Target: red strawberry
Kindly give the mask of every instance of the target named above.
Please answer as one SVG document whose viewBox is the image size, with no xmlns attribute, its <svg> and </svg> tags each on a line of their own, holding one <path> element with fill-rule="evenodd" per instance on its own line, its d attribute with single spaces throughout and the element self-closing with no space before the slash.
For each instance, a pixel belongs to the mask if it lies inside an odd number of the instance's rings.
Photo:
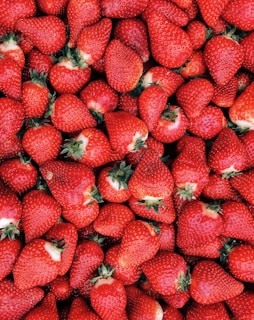
<svg viewBox="0 0 254 320">
<path fill-rule="evenodd" d="M 20 100 L 21 98 L 21 86 L 22 70 L 15 60 L 11 58 L 1 55 L 0 58 L 0 91 L 7 97 L 12 98 L 16 100 Z"/>
<path fill-rule="evenodd" d="M 143 62 L 149 61 L 150 53 L 148 43 L 148 39 L 147 28 L 144 22 L 137 18 L 130 18 L 128 19 L 123 19 L 118 21 L 114 28 L 114 33 L 113 31 L 114 38 L 120 40 L 124 44 L 132 48 L 141 58 Z"/>
<path fill-rule="evenodd" d="M 212 27 L 216 26 L 218 20 L 221 15 L 226 7 L 229 1 L 230 0 L 225 0 L 218 2 L 215 0 L 209 2 L 209 3 L 203 0 L 196 0 L 202 17 L 205 22 L 209 27 Z"/>
<path fill-rule="evenodd" d="M 101 5 L 99 0 L 88 0 L 90 1 L 84 0 L 69 0 L 67 7 L 67 16 L 70 32 L 69 40 L 67 45 L 72 48 L 76 46 L 76 42 L 79 34 L 82 29 L 87 26 L 95 23 L 100 20 L 101 14 Z"/>
<path fill-rule="evenodd" d="M 105 80 L 101 79 L 90 81 L 80 93 L 80 98 L 84 103 L 95 118 L 99 124 L 101 122 L 104 120 L 103 116 L 105 112 L 113 111 L 117 108 L 118 104 L 118 96 L 116 92 L 111 88 Z"/>
<path fill-rule="evenodd" d="M 41 53 L 38 49 L 34 48 L 27 54 L 26 68 L 29 70 L 37 70 L 38 73 L 41 73 L 48 74 L 50 69 L 53 65 L 54 64 L 53 57 L 50 55 L 45 54 Z"/>
<path fill-rule="evenodd" d="M 169 305 L 164 305 L 163 308 L 163 320 L 183 320 L 184 318 L 182 312 L 180 310 Z"/>
<path fill-rule="evenodd" d="M 219 265 L 215 261 L 203 260 L 196 264 L 192 272 L 191 278 L 190 291 L 191 297 L 197 302 L 201 304 L 211 304 L 219 302 L 235 297 L 240 294 L 241 294 L 244 289 L 244 286 L 242 282 L 238 281 L 234 278 L 226 271 Z"/>
<path fill-rule="evenodd" d="M 162 306 L 161 306 L 159 302 L 145 293 L 141 290 L 134 286 L 128 286 L 127 288 L 126 286 L 127 300 L 127 306 L 126 310 L 127 310 L 128 319 L 132 320 L 136 320 L 140 319 L 140 315 L 141 315 L 146 319 L 155 319 L 160 320 L 164 319 Z"/>
<path fill-rule="evenodd" d="M 48 286 L 51 293 L 52 292 L 54 294 L 57 301 L 62 301 L 66 300 L 70 298 L 73 290 L 72 289 L 70 286 L 69 275 L 66 274 L 62 276 L 57 276 L 57 278 L 50 282 Z"/>
<path fill-rule="evenodd" d="M 137 266 L 150 259 L 156 254 L 159 248 L 159 237 L 154 228 L 147 222 L 139 220 L 134 220 L 127 225 L 124 232 L 119 250 L 118 259 L 118 264 L 126 268 L 128 267 Z"/>
<path fill-rule="evenodd" d="M 77 244 L 78 239 L 78 235 L 76 227 L 72 224 L 67 222 L 58 222 L 46 233 L 45 238 L 48 241 L 53 241 L 57 243 L 59 243 L 60 247 L 62 244 L 64 248 L 61 255 L 61 260 L 58 272 L 58 275 L 65 275 L 69 270 L 73 261 Z"/>
<path fill-rule="evenodd" d="M 79 131 L 85 128 L 95 127 L 97 123 L 90 113 L 86 105 L 76 96 L 72 94 L 65 93 L 57 97 L 53 103 L 50 107 L 50 112 L 51 120 L 55 127 L 64 132 L 74 132 Z"/>
<path fill-rule="evenodd" d="M 212 139 L 218 135 L 221 131 L 222 129 L 226 127 L 227 123 L 226 118 L 223 113 L 221 109 L 213 106 L 214 105 L 209 105 L 203 109 L 200 113 L 198 117 L 192 118 L 189 121 L 188 127 L 188 131 L 194 135 L 200 137 L 204 139 Z"/>
<path fill-rule="evenodd" d="M 173 23 L 168 19 L 162 13 L 154 11 L 149 15 L 147 20 L 148 30 L 150 42 L 150 47 L 151 53 L 154 59 L 160 64 L 165 67 L 170 68 L 176 68 L 181 66 L 188 58 L 192 52 L 192 45 L 189 37 L 185 31 Z"/>
<path fill-rule="evenodd" d="M 239 43 L 227 35 L 217 35 L 207 41 L 204 50 L 204 58 L 209 71 L 212 77 L 216 84 L 220 85 L 224 85 L 231 80 L 241 66 L 243 61 L 243 50 Z"/>
<path fill-rule="evenodd" d="M 157 122 L 154 126 L 151 132 L 152 137 L 163 143 L 171 143 L 176 141 L 180 139 L 185 133 L 187 129 L 188 125 L 188 120 L 184 112 L 179 106 L 173 105 L 168 104 L 164 110 L 160 115 L 160 117 Z"/>
<path fill-rule="evenodd" d="M 83 282 L 87 280 L 90 276 L 102 263 L 104 258 L 104 254 L 102 249 L 99 244 L 94 241 L 85 241 L 77 246 L 75 253 L 74 259 L 70 269 L 70 285 L 72 288 L 76 288 L 80 286 Z"/>
<path fill-rule="evenodd" d="M 201 49 L 206 42 L 209 38 L 211 34 L 211 31 L 204 22 L 197 20 L 192 20 L 187 26 L 186 31 L 190 38 L 194 50 Z"/>
<path fill-rule="evenodd" d="M 187 117 L 190 119 L 198 117 L 202 111 L 210 102 L 214 94 L 214 87 L 212 83 L 208 80 L 204 78 L 198 78 L 191 80 L 179 87 L 176 93 L 177 102 L 183 109 Z"/>
<path fill-rule="evenodd" d="M 206 65 L 204 60 L 203 51 L 199 50 L 195 51 L 193 49 L 193 52 L 184 65 L 180 67 L 179 72 L 182 76 L 183 78 L 188 79 L 198 77 L 202 77 L 207 71 Z"/>
<path fill-rule="evenodd" d="M 254 132 L 252 129 L 251 131 L 247 131 L 244 135 L 240 136 L 239 135 L 240 140 L 243 144 L 245 147 L 247 154 L 247 164 L 245 168 L 246 169 L 250 169 L 254 167 Z"/>
<path fill-rule="evenodd" d="M 57 158 L 58 154 L 59 154 L 62 141 L 62 137 L 60 131 L 57 130 L 53 125 L 45 123 L 46 124 L 36 125 L 27 129 L 24 134 L 22 140 L 22 145 L 24 149 L 28 154 L 37 164 L 41 165 L 43 162 Z M 40 151 L 43 150 L 43 152 Z"/>
<path fill-rule="evenodd" d="M 127 2 L 124 0 L 103 0 L 101 1 L 102 15 L 104 16 L 112 18 L 130 18 L 135 17 L 139 15 L 144 11 L 147 6 L 149 1 L 147 0 L 143 0 L 139 1 L 135 0 L 131 2 Z"/>
<path fill-rule="evenodd" d="M 183 9 L 187 9 L 191 7 L 193 2 L 193 0 L 172 0 L 172 2 L 179 6 L 179 7 Z"/>
<path fill-rule="evenodd" d="M 143 72 L 143 64 L 141 59 L 139 55 L 131 48 L 125 45 L 119 40 L 113 39 L 108 45 L 105 52 L 105 58 L 104 58 L 106 77 L 109 84 L 112 88 L 119 92 L 125 92 L 133 90 L 137 85 L 140 78 Z"/>
<path fill-rule="evenodd" d="M 240 44 L 243 49 L 244 53 L 244 57 L 242 66 L 249 71 L 252 72 L 254 71 L 254 60 L 251 54 L 249 53 L 253 50 L 254 46 L 254 34 L 252 31 L 251 33 L 243 38 L 240 42 Z"/>
<path fill-rule="evenodd" d="M 39 10 L 45 14 L 48 15 L 54 15 L 58 16 L 58 15 L 62 16 L 66 11 L 66 7 L 68 2 L 68 0 L 49 0 L 51 1 L 45 0 L 37 0 L 37 5 Z"/>
<path fill-rule="evenodd" d="M 235 75 L 238 81 L 238 93 L 240 93 L 245 90 L 247 86 L 251 83 L 253 78 L 251 73 L 247 71 L 239 69 L 241 70 Z"/>
<path fill-rule="evenodd" d="M 180 290 L 176 291 L 176 293 L 169 295 L 162 295 L 162 299 L 171 306 L 175 308 L 183 308 L 187 303 L 190 299 L 190 294 L 188 288 L 186 291 Z"/>
<path fill-rule="evenodd" d="M 212 241 L 221 234 L 223 226 L 223 221 L 220 215 L 220 208 L 217 206 L 210 205 L 199 200 L 192 200 L 184 206 L 178 219 L 178 226 L 176 239 L 176 243 L 180 248 L 191 247 L 201 245 Z"/>
<path fill-rule="evenodd" d="M 84 317 L 88 320 L 99 320 L 99 316 L 96 315 L 92 309 L 91 311 L 91 309 L 86 302 L 82 297 L 77 297 L 72 300 L 70 308 L 68 315 L 68 320 L 80 320 L 84 319 Z"/>
<path fill-rule="evenodd" d="M 254 86 L 254 82 L 250 82 L 252 83 L 248 86 L 246 88 L 235 100 L 233 104 L 229 109 L 229 116 L 230 120 L 238 126 L 238 127 L 253 130 L 254 128 L 254 119 L 253 121 L 254 115 L 252 105 L 253 105 L 254 97 L 253 90 Z"/>
<path fill-rule="evenodd" d="M 16 26 L 19 31 L 30 39 L 41 53 L 46 54 L 53 54 L 60 50 L 64 45 L 66 41 L 66 35 L 65 26 L 62 20 L 58 17 L 51 15 L 46 16 L 41 16 L 21 19 L 17 22 Z"/>
<path fill-rule="evenodd" d="M 0 160 L 3 160 L 8 159 L 13 157 L 17 157 L 19 154 L 23 152 L 23 148 L 21 142 L 21 138 L 20 138 L 15 135 L 2 135 L 2 139 L 0 142 Z"/>
<path fill-rule="evenodd" d="M 25 55 L 18 43 L 20 38 L 13 33 L 9 33 L 1 37 L 0 52 L 1 56 L 2 54 L 6 57 L 12 58 L 12 59 L 16 61 L 16 62 L 22 70 L 23 69 L 25 64 Z"/>
<path fill-rule="evenodd" d="M 253 317 L 254 312 L 253 307 L 254 298 L 254 294 L 252 290 L 247 290 L 247 289 L 237 296 L 227 300 L 226 301 L 227 306 L 229 307 L 233 314 L 237 319 L 247 319 Z"/>
<path fill-rule="evenodd" d="M 184 10 L 186 13 L 189 19 L 189 21 L 195 20 L 197 17 L 199 13 L 198 5 L 197 4 L 195 0 L 194 1 L 188 0 L 187 1 L 189 5 L 188 7 L 184 8 Z M 177 0 L 175 0 L 177 1 L 179 1 Z M 179 0 L 180 1 L 182 0 Z"/>
<path fill-rule="evenodd" d="M 191 320 L 196 320 L 210 318 L 225 320 L 230 320 L 230 318 L 226 308 L 223 302 L 214 303 L 207 305 L 198 303 L 194 301 L 191 304 L 188 308 L 186 312 L 186 319 Z"/>
<path fill-rule="evenodd" d="M 16 239 L 5 238 L 0 240 L 0 279 L 1 281 L 11 273 L 14 265 L 22 247 L 22 243 L 20 239 L 16 238 Z"/>
<path fill-rule="evenodd" d="M 134 152 L 143 147 L 148 136 L 148 129 L 146 125 L 142 120 L 135 116 L 125 111 L 117 111 L 115 112 L 109 112 L 105 113 L 104 117 L 106 126 L 108 132 L 110 144 L 114 150 L 122 154 L 126 154 L 130 152 Z"/>
<path fill-rule="evenodd" d="M 112 21 L 108 18 L 102 18 L 96 23 L 89 26 L 84 27 L 79 34 L 77 40 L 77 45 L 78 52 L 81 58 L 87 65 L 92 65 L 101 59 L 104 55 L 107 46 L 109 41 L 112 28 Z"/>
<path fill-rule="evenodd" d="M 238 81 L 235 75 L 225 85 L 221 85 L 215 84 L 214 87 L 214 95 L 212 99 L 212 102 L 218 106 L 224 108 L 228 108 L 232 106 L 235 100 L 237 94 L 238 88 Z"/>
<path fill-rule="evenodd" d="M 57 277 L 60 264 L 61 264 L 61 249 L 51 242 L 38 238 L 25 245 L 22 250 L 14 266 L 13 271 L 14 282 L 18 289 L 23 290 L 29 289 L 38 286 L 42 286 L 53 280 Z"/>
<path fill-rule="evenodd" d="M 160 250 L 165 250 L 173 252 L 175 248 L 175 236 L 176 232 L 175 227 L 173 223 L 171 224 L 160 222 L 156 225 L 158 226 L 160 231 L 159 236 L 160 246 Z"/>
<path fill-rule="evenodd" d="M 220 132 L 216 138 L 209 151 L 208 156 L 208 164 L 212 170 L 218 174 L 222 174 L 224 178 L 225 177 L 229 177 L 245 169 L 247 162 L 247 155 L 244 146 L 240 141 L 238 137 L 234 131 L 230 128 L 223 128 Z"/>
<path fill-rule="evenodd" d="M 19 45 L 26 56 L 31 51 L 33 50 L 31 49 L 35 49 L 34 45 L 31 40 L 27 36 L 21 35 L 20 31 L 18 34 L 19 38 L 20 36 Z"/>
<path fill-rule="evenodd" d="M 15 320 L 19 319 L 35 306 L 38 302 L 42 300 L 44 293 L 43 289 L 37 287 L 25 290 L 18 289 L 12 281 L 8 279 L 0 281 L 1 298 L 0 311 L 2 319 L 9 320 Z"/>
</svg>

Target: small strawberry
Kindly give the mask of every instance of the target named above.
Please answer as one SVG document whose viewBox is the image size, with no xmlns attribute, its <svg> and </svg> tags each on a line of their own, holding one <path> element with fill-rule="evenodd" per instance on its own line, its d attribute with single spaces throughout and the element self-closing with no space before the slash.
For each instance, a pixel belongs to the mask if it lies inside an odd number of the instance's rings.
<svg viewBox="0 0 254 320">
<path fill-rule="evenodd" d="M 210 260 L 202 260 L 196 264 L 192 272 L 191 278 L 190 291 L 191 297 L 197 302 L 201 304 L 211 304 L 223 301 L 235 297 L 243 292 L 244 286 L 242 282 L 238 281 L 234 278 L 218 264 L 214 261 Z"/>
<path fill-rule="evenodd" d="M 20 68 L 23 69 L 25 64 L 25 55 L 22 49 L 18 43 L 20 38 L 13 33 L 8 33 L 10 34 L 5 34 L 4 36 L 0 37 L 0 39 L 2 43 L 0 43 L 0 54 L 2 54 L 6 57 L 12 58 L 12 59 L 16 61 Z"/>
<path fill-rule="evenodd" d="M 85 300 L 81 297 L 77 297 L 72 300 L 70 308 L 68 315 L 68 320 L 83 320 L 84 318 L 88 320 L 99 320 L 99 316 L 96 315 L 94 311 L 90 308 Z"/>
<path fill-rule="evenodd" d="M 189 19 L 189 21 L 192 21 L 196 19 L 199 14 L 199 11 L 198 6 L 196 1 L 186 0 L 189 2 L 189 6 L 187 8 L 183 8 L 184 11 L 187 15 Z"/>
<path fill-rule="evenodd" d="M 38 49 L 34 48 L 27 54 L 26 58 L 27 58 L 25 69 L 26 67 L 28 70 L 37 70 L 37 71 L 39 74 L 43 72 L 44 74 L 48 74 L 50 69 L 53 65 L 54 64 L 54 60 L 52 56 L 50 55 L 45 54 L 41 53 Z"/>
<path fill-rule="evenodd" d="M 240 44 L 243 49 L 244 53 L 244 57 L 242 66 L 249 71 L 252 72 L 254 71 L 254 60 L 251 54 L 249 53 L 253 50 L 254 46 L 254 34 L 252 31 L 251 33 L 243 38 L 240 42 Z"/>
<path fill-rule="evenodd" d="M 183 320 L 184 318 L 183 313 L 177 308 L 175 308 L 169 305 L 164 305 L 163 308 L 163 319 L 166 320 Z"/>
<path fill-rule="evenodd" d="M 218 20 L 221 15 L 226 7 L 229 1 L 230 0 L 225 0 L 218 2 L 215 0 L 213 0 L 208 3 L 206 1 L 202 0 L 196 0 L 197 3 L 202 17 L 205 22 L 209 27 L 213 27 L 216 26 Z"/>
<path fill-rule="evenodd" d="M 252 290 L 245 289 L 242 293 L 237 296 L 230 299 L 226 300 L 226 304 L 237 319 L 242 319 L 246 318 L 247 319 L 253 317 L 254 312 L 253 307 L 254 298 L 254 294 Z"/>
<path fill-rule="evenodd" d="M 108 45 L 105 52 L 105 67 L 106 77 L 109 84 L 112 88 L 119 92 L 125 92 L 133 90 L 137 85 L 140 78 L 143 72 L 143 64 L 141 59 L 139 55 L 131 48 L 125 45 L 119 40 L 113 38 Z"/>
<path fill-rule="evenodd" d="M 66 274 L 62 276 L 58 275 L 56 279 L 55 279 L 48 284 L 49 291 L 53 293 L 55 296 L 57 301 L 62 301 L 66 300 L 70 298 L 73 291 L 71 287 L 70 286 L 69 275 Z"/>
<path fill-rule="evenodd" d="M 193 0 L 172 0 L 172 2 L 179 6 L 179 7 L 183 9 L 187 9 L 191 7 L 193 2 Z"/>
<path fill-rule="evenodd" d="M 198 303 L 194 301 L 193 301 L 186 311 L 186 319 L 191 320 L 196 320 L 210 318 L 225 320 L 230 320 L 230 318 L 228 312 L 223 303 L 223 302 L 214 303 L 207 305 Z"/>
<path fill-rule="evenodd" d="M 190 299 L 190 293 L 188 288 L 186 291 L 180 290 L 176 291 L 176 293 L 169 295 L 162 295 L 161 297 L 166 303 L 175 308 L 183 308 L 187 303 Z"/>
<path fill-rule="evenodd" d="M 245 168 L 246 169 L 250 169 L 254 167 L 254 131 L 252 130 L 248 131 L 244 134 L 245 135 L 239 136 L 240 140 L 245 147 L 247 155 L 247 164 Z"/>
<path fill-rule="evenodd" d="M 232 106 L 235 100 L 237 94 L 238 88 L 238 81 L 235 75 L 225 85 L 221 85 L 215 84 L 214 87 L 214 95 L 212 99 L 212 102 L 218 106 L 222 108 L 228 108 Z"/>
<path fill-rule="evenodd" d="M 39 10 L 45 14 L 47 15 L 51 15 L 62 16 L 66 11 L 68 0 L 52 0 L 48 1 L 44 0 L 37 0 L 37 5 Z"/>
<path fill-rule="evenodd" d="M 202 77 L 207 72 L 207 68 L 204 60 L 203 51 L 199 50 L 193 50 L 193 52 L 184 65 L 183 65 L 179 68 L 179 72 L 182 76 L 183 78 L 188 79 L 194 78 L 197 77 Z"/>
<path fill-rule="evenodd" d="M 112 18 L 131 18 L 135 17 L 139 15 L 144 11 L 147 6 L 149 2 L 148 0 L 140 0 L 142 1 L 135 0 L 131 2 L 127 2 L 123 0 L 103 0 L 101 1 L 102 15 L 104 16 Z"/>
<path fill-rule="evenodd" d="M 42 16 L 26 18 L 18 20 L 16 26 L 19 31 L 30 39 L 41 53 L 46 54 L 53 54 L 60 50 L 64 45 L 66 41 L 66 36 L 65 25 L 63 21 L 59 18 L 52 15 Z"/>
<path fill-rule="evenodd" d="M 192 20 L 187 26 L 186 31 L 189 36 L 192 43 L 193 49 L 196 50 L 201 49 L 209 38 L 210 38 L 212 31 L 213 30 L 210 30 L 204 22 L 197 20 Z"/>
<path fill-rule="evenodd" d="M 240 69 L 235 76 L 237 78 L 238 82 L 238 93 L 242 93 L 246 88 L 252 82 L 253 78 L 253 74 L 247 71 L 243 70 Z"/>
</svg>

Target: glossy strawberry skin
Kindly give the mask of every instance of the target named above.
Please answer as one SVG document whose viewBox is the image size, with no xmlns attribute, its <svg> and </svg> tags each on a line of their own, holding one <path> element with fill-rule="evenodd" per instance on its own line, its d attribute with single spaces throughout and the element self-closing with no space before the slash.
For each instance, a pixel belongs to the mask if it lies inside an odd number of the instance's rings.
<svg viewBox="0 0 254 320">
<path fill-rule="evenodd" d="M 64 0 L 58 1 L 54 0 L 48 1 L 42 0 L 38 0 L 37 3 L 38 8 L 44 13 L 48 15 L 52 15 L 61 16 L 65 13 L 68 0 Z"/>
<path fill-rule="evenodd" d="M 197 0 L 197 3 L 203 19 L 209 27 L 215 27 L 220 16 L 226 7 L 229 1 L 230 0 L 224 0 L 219 3 L 216 1 L 212 1 L 208 3 L 202 0 Z"/>
<path fill-rule="evenodd" d="M 132 18 L 137 16 L 141 14 L 145 9 L 148 4 L 148 0 L 137 1 L 137 0 L 133 1 L 130 3 L 126 3 L 125 1 L 121 0 L 117 0 L 116 4 L 113 0 L 102 0 L 101 5 L 102 11 L 102 15 L 112 18 Z"/>
<path fill-rule="evenodd" d="M 186 313 L 186 315 L 187 319 L 192 320 L 196 320 L 201 319 L 207 317 L 212 317 L 216 318 L 218 317 L 223 320 L 229 320 L 230 318 L 226 308 L 225 309 L 225 305 L 221 302 L 216 303 L 208 305 L 201 304 L 194 302 L 192 302 Z"/>
<path fill-rule="evenodd" d="M 252 317 L 254 313 L 253 307 L 254 295 L 252 290 L 245 289 L 242 293 L 237 296 L 227 300 L 226 301 L 227 306 L 229 307 L 235 317 L 240 318 L 248 317 Z"/>
<path fill-rule="evenodd" d="M 88 305 L 85 300 L 81 297 L 77 297 L 75 298 L 74 298 L 71 304 L 70 309 L 68 315 L 68 319 L 71 320 L 82 320 L 82 317 L 86 316 L 87 320 L 99 320 L 99 318 L 94 312 Z"/>
</svg>

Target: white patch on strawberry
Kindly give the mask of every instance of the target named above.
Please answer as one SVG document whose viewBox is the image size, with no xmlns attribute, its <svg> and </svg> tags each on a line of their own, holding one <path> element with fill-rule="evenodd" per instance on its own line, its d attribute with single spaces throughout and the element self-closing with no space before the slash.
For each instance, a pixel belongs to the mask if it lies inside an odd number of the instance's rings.
<svg viewBox="0 0 254 320">
<path fill-rule="evenodd" d="M 48 171 L 46 175 L 46 179 L 49 180 L 51 180 L 53 177 L 53 172 L 49 171 Z"/>
<path fill-rule="evenodd" d="M 83 60 L 89 65 L 93 64 L 95 62 L 94 59 L 93 59 L 91 54 L 87 53 L 84 52 L 80 50 L 79 52 Z"/>
<path fill-rule="evenodd" d="M 254 118 L 250 118 L 252 119 L 249 119 L 249 121 L 243 120 L 235 120 L 233 121 L 238 127 L 243 128 L 248 128 L 250 130 L 254 130 Z"/>
<path fill-rule="evenodd" d="M 96 283 L 95 284 L 95 288 L 101 287 L 100 286 L 105 284 L 110 285 L 115 281 L 115 279 L 111 277 L 109 277 L 105 279 L 104 278 L 98 279 Z"/>
<path fill-rule="evenodd" d="M 72 62 L 68 60 L 64 59 L 58 63 L 59 66 L 63 66 L 68 69 L 71 70 L 76 70 L 80 67 L 77 66 L 74 66 Z"/>
<path fill-rule="evenodd" d="M 153 82 L 153 73 L 151 72 L 147 72 L 142 78 L 142 87 L 147 88 L 145 87 L 151 86 L 151 85 Z"/>
<path fill-rule="evenodd" d="M 127 146 L 128 151 L 131 152 L 136 151 L 136 146 L 137 140 L 146 141 L 146 140 L 148 136 L 148 134 L 145 136 L 143 136 L 140 132 L 136 132 L 131 143 Z"/>
<path fill-rule="evenodd" d="M 114 189 L 118 191 L 126 188 L 124 188 L 124 187 L 120 185 L 120 183 L 116 180 L 113 181 L 112 177 L 111 176 L 107 176 L 106 181 L 107 179 L 107 181 Z"/>
<path fill-rule="evenodd" d="M 239 171 L 235 169 L 234 164 L 231 165 L 231 166 L 223 170 L 222 169 L 222 173 L 226 173 L 237 172 Z"/>
<path fill-rule="evenodd" d="M 100 104 L 93 100 L 90 100 L 87 104 L 88 109 L 91 110 L 95 110 L 97 112 L 103 113 L 103 109 L 101 105 L 102 104 Z"/>
<path fill-rule="evenodd" d="M 17 221 L 13 218 L 1 218 L 0 221 L 0 229 L 4 228 L 11 224 L 11 223 L 15 224 Z"/>
<path fill-rule="evenodd" d="M 82 148 L 85 152 L 86 150 L 86 148 L 89 142 L 89 139 L 86 137 L 81 133 L 81 134 L 77 136 L 76 140 L 78 141 L 82 141 Z"/>
<path fill-rule="evenodd" d="M 54 244 L 50 242 L 46 242 L 44 246 L 45 250 L 48 252 L 52 259 L 52 260 L 61 262 L 61 250 L 56 247 L 55 246 Z"/>
<path fill-rule="evenodd" d="M 154 201 L 158 200 L 161 200 L 162 198 L 150 196 L 146 195 L 148 196 L 146 196 L 141 200 L 152 200 L 150 201 L 156 200 Z"/>
</svg>

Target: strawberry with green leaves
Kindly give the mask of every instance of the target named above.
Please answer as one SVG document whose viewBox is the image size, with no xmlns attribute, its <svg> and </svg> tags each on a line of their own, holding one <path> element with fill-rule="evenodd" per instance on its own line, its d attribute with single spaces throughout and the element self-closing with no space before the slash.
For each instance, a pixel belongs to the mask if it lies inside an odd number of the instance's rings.
<svg viewBox="0 0 254 320">
<path fill-rule="evenodd" d="M 0 55 L 4 54 L 6 58 L 7 57 L 11 58 L 17 62 L 21 69 L 23 69 L 25 64 L 25 55 L 22 49 L 18 43 L 20 38 L 13 33 L 8 33 L 1 37 L 0 38 Z"/>
<path fill-rule="evenodd" d="M 34 47 L 27 55 L 26 58 L 26 62 L 24 73 L 27 69 L 27 73 L 29 73 L 29 70 L 36 70 L 39 74 L 42 73 L 47 74 L 50 72 L 49 71 L 54 64 L 55 62 L 53 57 L 54 56 L 41 53 L 38 49 Z M 28 74 L 28 80 L 30 75 L 31 74 Z"/>
</svg>

